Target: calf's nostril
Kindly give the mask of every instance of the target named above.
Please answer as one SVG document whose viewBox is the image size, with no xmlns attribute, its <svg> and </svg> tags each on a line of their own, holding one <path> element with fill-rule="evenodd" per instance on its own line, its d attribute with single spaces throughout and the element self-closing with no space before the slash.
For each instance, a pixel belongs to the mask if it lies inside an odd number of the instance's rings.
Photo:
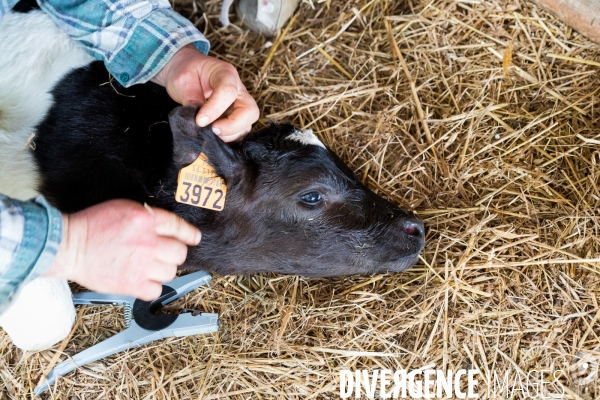
<svg viewBox="0 0 600 400">
<path fill-rule="evenodd" d="M 418 226 L 410 224 L 406 226 L 405 231 L 408 235 L 413 236 L 421 236 L 421 231 Z"/>
</svg>

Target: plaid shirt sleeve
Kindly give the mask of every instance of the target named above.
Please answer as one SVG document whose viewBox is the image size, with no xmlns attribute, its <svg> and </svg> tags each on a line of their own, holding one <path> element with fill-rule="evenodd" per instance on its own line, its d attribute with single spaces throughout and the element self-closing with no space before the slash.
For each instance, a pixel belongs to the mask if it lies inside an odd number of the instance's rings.
<svg viewBox="0 0 600 400">
<path fill-rule="evenodd" d="M 60 28 L 81 44 L 92 56 L 103 61 L 115 79 L 125 87 L 146 82 L 156 75 L 179 49 L 191 42 L 202 54 L 207 54 L 210 46 L 208 41 L 191 22 L 174 11 L 167 0 L 38 0 L 40 6 Z M 15 0 L 0 0 L 2 2 L 12 2 Z"/>
<path fill-rule="evenodd" d="M 8 308 L 22 287 L 27 283 L 44 273 L 51 265 L 55 257 L 62 238 L 62 216 L 59 211 L 51 207 L 41 196 L 29 201 L 18 201 L 0 194 L 0 315 Z"/>
<path fill-rule="evenodd" d="M 11 9 L 15 6 L 18 1 L 19 0 L 0 0 L 0 22 L 1 24 L 2 17 Z"/>
</svg>

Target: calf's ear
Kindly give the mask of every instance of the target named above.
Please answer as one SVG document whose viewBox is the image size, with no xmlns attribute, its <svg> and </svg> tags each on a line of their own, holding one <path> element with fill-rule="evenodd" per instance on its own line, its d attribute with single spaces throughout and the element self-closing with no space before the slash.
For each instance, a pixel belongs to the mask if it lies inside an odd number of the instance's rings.
<svg viewBox="0 0 600 400">
<path fill-rule="evenodd" d="M 210 126 L 202 128 L 196 125 L 195 118 L 199 109 L 197 106 L 181 106 L 174 109 L 169 115 L 169 122 L 173 137 L 173 153 L 175 165 L 180 169 L 196 160 L 200 153 L 204 153 L 219 176 L 227 180 L 233 177 L 237 170 L 242 164 L 240 157 L 233 151 L 231 147 L 224 142 L 216 135 L 212 131 Z"/>
</svg>

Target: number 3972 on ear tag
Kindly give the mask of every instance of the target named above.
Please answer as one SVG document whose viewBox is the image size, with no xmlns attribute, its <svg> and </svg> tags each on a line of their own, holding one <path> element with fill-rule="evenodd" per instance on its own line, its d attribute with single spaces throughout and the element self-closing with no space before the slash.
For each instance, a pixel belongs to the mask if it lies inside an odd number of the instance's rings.
<svg viewBox="0 0 600 400">
<path fill-rule="evenodd" d="M 215 170 L 209 163 L 205 154 L 201 153 L 197 159 L 191 164 L 183 168 L 179 171 L 177 188 L 175 196 L 177 202 L 187 204 L 198 207 L 205 208 L 217 211 L 221 211 L 224 207 L 227 188 L 222 178 L 218 176 Z"/>
</svg>

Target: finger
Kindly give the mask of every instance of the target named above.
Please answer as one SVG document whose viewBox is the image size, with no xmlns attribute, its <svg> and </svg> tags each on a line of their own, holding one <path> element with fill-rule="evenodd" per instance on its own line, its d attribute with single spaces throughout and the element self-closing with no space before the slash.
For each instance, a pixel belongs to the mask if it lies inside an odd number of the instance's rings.
<svg viewBox="0 0 600 400">
<path fill-rule="evenodd" d="M 138 283 L 132 292 L 132 295 L 137 298 L 144 301 L 151 301 L 157 299 L 161 295 L 162 291 L 162 284 L 158 282 L 150 281 L 145 281 Z"/>
<path fill-rule="evenodd" d="M 157 208 L 151 208 L 154 212 L 155 227 L 155 232 L 159 235 L 176 239 L 186 244 L 194 246 L 198 245 L 201 239 L 201 233 L 197 228 L 188 223 L 178 216 L 165 210 Z"/>
<path fill-rule="evenodd" d="M 180 241 L 172 238 L 164 237 L 159 240 L 157 245 L 154 249 L 154 256 L 158 261 L 172 265 L 180 265 L 185 262 L 187 255 L 188 247 Z M 149 277 L 149 279 L 158 280 L 162 280 L 157 277 Z"/>
<path fill-rule="evenodd" d="M 238 138 L 243 135 L 247 128 L 257 121 L 260 115 L 258 107 L 255 101 L 249 93 L 244 89 L 239 95 L 233 104 L 233 107 L 231 113 L 225 117 L 218 120 L 213 123 L 213 131 L 218 130 L 220 133 L 220 137 L 227 142 L 233 140 L 226 140 L 225 137 L 234 136 Z"/>
<path fill-rule="evenodd" d="M 177 269 L 177 263 L 171 263 L 157 262 L 145 267 L 144 274 L 146 279 L 151 281 L 158 282 L 167 282 L 172 280 L 176 277 Z"/>
<path fill-rule="evenodd" d="M 251 131 L 252 127 L 250 127 L 252 126 L 248 127 L 242 131 L 232 135 L 224 136 L 220 136 L 223 141 L 227 143 L 235 142 L 240 140 L 247 135 Z"/>
<path fill-rule="evenodd" d="M 239 92 L 238 87 L 239 80 L 234 68 L 233 73 L 226 71 L 217 75 L 211 83 L 213 87 L 213 92 L 199 111 L 196 121 L 199 126 L 203 127 L 213 122 L 228 110 L 228 108 L 235 102 L 238 97 Z M 219 131 L 214 133 L 220 134 Z"/>
</svg>

